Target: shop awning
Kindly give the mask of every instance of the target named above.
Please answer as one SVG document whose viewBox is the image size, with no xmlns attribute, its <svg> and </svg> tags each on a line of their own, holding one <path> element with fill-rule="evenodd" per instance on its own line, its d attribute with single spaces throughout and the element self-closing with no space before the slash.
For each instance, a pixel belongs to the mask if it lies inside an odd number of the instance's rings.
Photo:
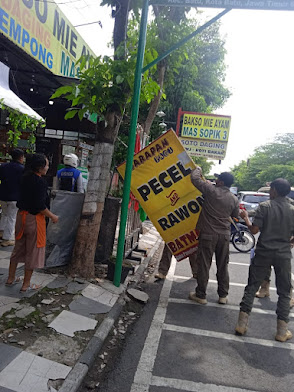
<svg viewBox="0 0 294 392">
<path fill-rule="evenodd" d="M 38 120 L 43 121 L 45 120 L 36 112 L 15 94 L 9 87 L 9 68 L 4 64 L 0 62 L 0 99 L 2 99 L 4 104 L 9 107 L 29 116 Z"/>
</svg>

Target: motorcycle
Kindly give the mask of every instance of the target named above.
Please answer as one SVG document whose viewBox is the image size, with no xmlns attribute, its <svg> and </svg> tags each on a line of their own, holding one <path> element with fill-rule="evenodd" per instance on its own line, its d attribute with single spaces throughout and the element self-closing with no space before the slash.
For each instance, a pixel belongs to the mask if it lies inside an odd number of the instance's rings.
<svg viewBox="0 0 294 392">
<path fill-rule="evenodd" d="M 236 218 L 230 220 L 231 222 L 231 236 L 230 240 L 235 249 L 242 253 L 246 253 L 250 251 L 251 249 L 255 247 L 255 238 L 246 225 L 241 224 Z"/>
</svg>

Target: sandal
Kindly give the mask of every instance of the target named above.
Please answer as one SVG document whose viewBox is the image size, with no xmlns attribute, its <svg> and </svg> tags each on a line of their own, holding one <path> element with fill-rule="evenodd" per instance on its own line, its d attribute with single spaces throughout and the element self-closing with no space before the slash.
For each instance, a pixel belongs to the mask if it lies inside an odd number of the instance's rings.
<svg viewBox="0 0 294 392">
<path fill-rule="evenodd" d="M 28 287 L 29 288 L 24 289 L 20 289 L 20 293 L 27 293 L 31 291 L 37 291 L 41 289 L 42 287 L 41 285 L 33 284 Z"/>
<path fill-rule="evenodd" d="M 18 277 L 14 279 L 15 280 L 10 283 L 7 281 L 6 280 L 5 286 L 10 287 L 11 287 L 21 282 L 21 278 L 19 277 Z"/>
</svg>

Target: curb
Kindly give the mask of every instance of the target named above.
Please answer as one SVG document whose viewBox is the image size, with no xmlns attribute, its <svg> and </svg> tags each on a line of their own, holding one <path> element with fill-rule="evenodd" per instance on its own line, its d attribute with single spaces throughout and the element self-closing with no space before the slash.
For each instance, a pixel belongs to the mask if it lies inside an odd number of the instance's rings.
<svg viewBox="0 0 294 392">
<path fill-rule="evenodd" d="M 124 290 L 121 294 L 117 302 L 107 316 L 96 330 L 93 336 L 88 343 L 87 347 L 81 355 L 78 361 L 65 379 L 59 392 L 77 392 L 94 361 L 110 332 L 114 324 L 119 317 L 122 310 L 125 304 L 124 298 L 126 290 Z M 136 272 L 130 285 L 132 287 L 136 286 L 153 256 L 158 249 L 162 242 L 162 238 L 159 238 L 151 250 L 149 254 L 140 265 Z"/>
</svg>

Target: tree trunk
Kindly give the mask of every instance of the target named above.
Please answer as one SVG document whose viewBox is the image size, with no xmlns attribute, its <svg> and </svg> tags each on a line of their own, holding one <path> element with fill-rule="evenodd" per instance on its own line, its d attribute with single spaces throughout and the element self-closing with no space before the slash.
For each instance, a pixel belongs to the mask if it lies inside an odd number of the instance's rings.
<svg viewBox="0 0 294 392">
<path fill-rule="evenodd" d="M 110 171 L 114 147 L 114 143 L 116 139 L 122 118 L 122 114 L 117 112 L 115 102 L 105 117 L 107 125 L 98 130 L 93 154 L 92 165 L 90 169 L 88 185 L 77 235 L 76 239 L 71 263 L 69 267 L 69 273 L 73 276 L 77 275 L 85 278 L 94 277 L 94 261 L 105 199 L 109 183 Z M 130 0 L 121 0 L 116 8 L 114 32 L 113 34 L 114 44 L 115 51 L 122 42 L 126 40 L 127 25 Z M 120 58 L 123 58 L 123 54 L 121 54 Z"/>
<path fill-rule="evenodd" d="M 148 135 L 149 135 L 151 126 L 153 122 L 161 100 L 163 86 L 166 68 L 165 64 L 163 62 L 158 64 L 158 83 L 160 87 L 159 93 L 157 95 L 153 100 L 151 103 L 149 111 L 146 119 L 143 125 L 144 132 Z"/>
<path fill-rule="evenodd" d="M 111 111 L 106 117 L 107 123 L 107 127 L 98 131 L 94 149 L 92 162 L 89 175 L 88 185 L 77 235 L 76 239 L 71 263 L 69 267 L 69 272 L 71 276 L 80 276 L 86 278 L 94 277 L 94 260 L 104 206 L 104 202 L 107 195 L 106 193 L 109 185 L 109 177 L 110 169 L 114 147 L 114 142 L 116 138 L 122 117 Z"/>
<path fill-rule="evenodd" d="M 118 58 L 120 59 L 125 57 L 126 47 L 126 40 L 125 40 L 127 33 L 128 17 L 130 0 L 121 0 L 116 4 L 115 17 L 115 22 L 113 35 L 114 47 L 115 51 L 121 43 L 122 42 L 124 42 L 124 49 L 117 58 L 117 56 L 115 53 L 115 59 Z"/>
</svg>

